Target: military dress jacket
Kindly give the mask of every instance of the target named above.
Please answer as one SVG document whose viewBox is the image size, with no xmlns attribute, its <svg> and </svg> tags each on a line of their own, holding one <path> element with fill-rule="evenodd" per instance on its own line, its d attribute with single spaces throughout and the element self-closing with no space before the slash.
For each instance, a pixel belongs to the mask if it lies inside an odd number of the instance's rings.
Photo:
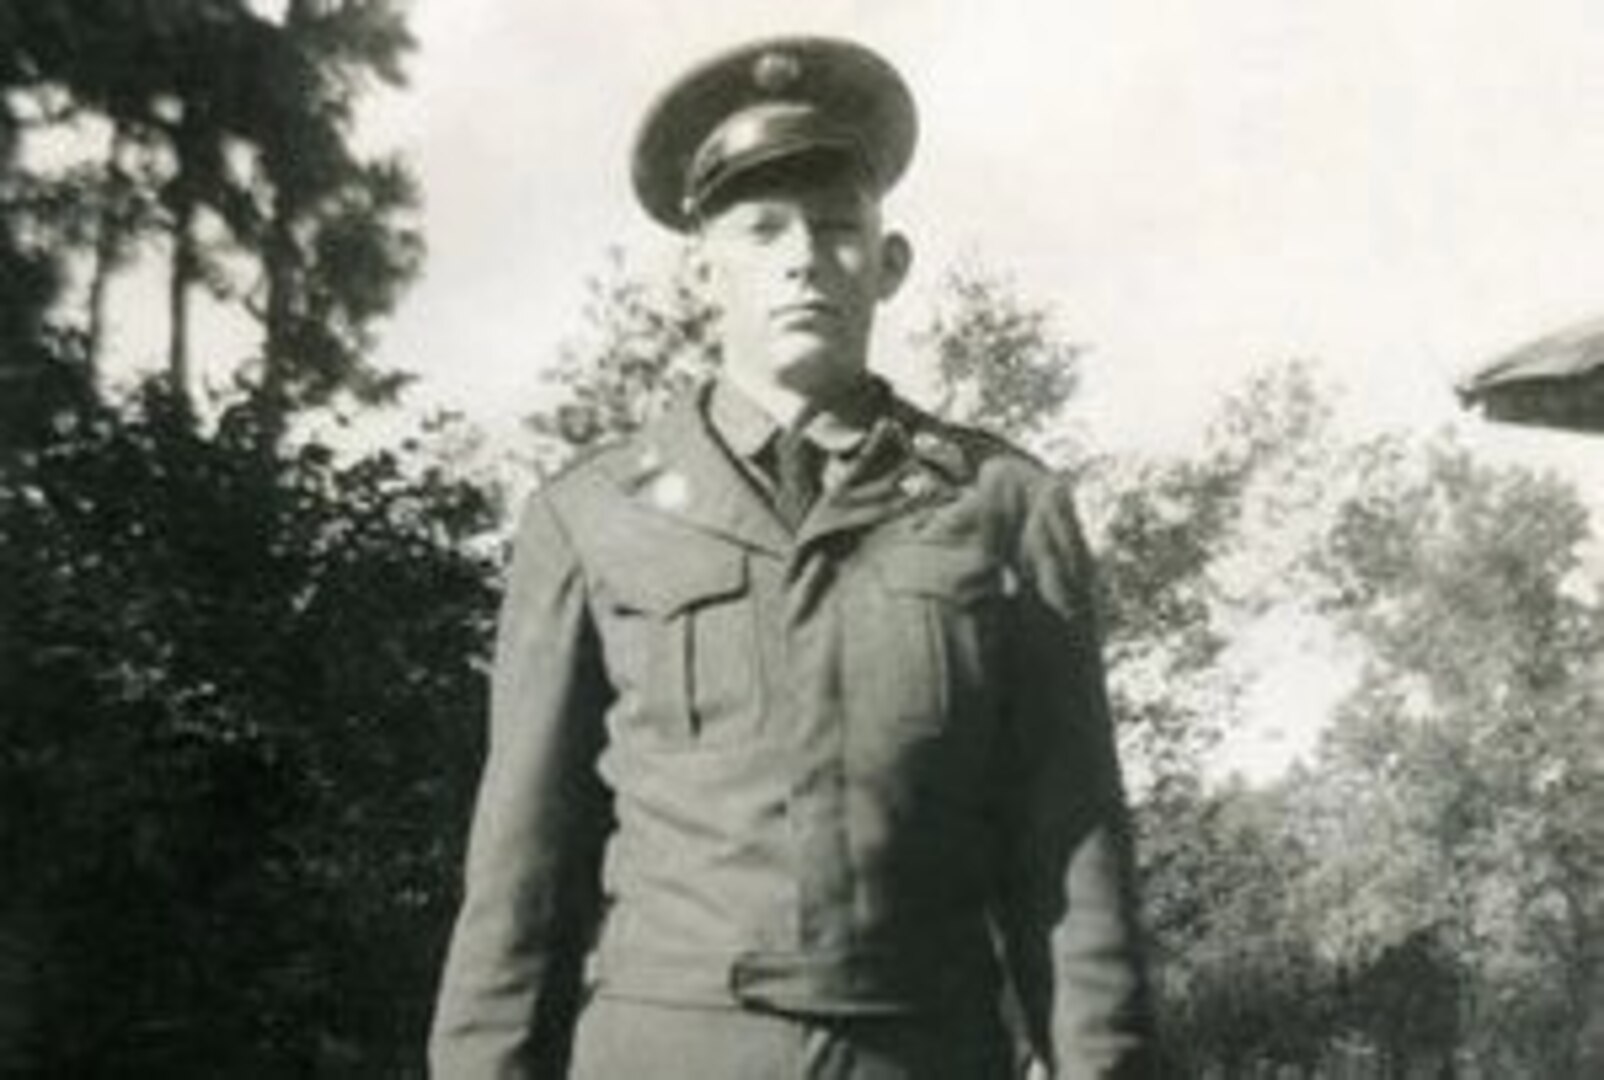
<svg viewBox="0 0 1604 1080">
<path fill-rule="evenodd" d="M 814 1015 L 931 1014 L 1010 991 L 1033 1052 L 1063 1077 L 1135 1076 L 1146 1051 L 1144 988 L 1129 887 L 1125 818 L 1092 606 L 1089 558 L 1064 481 L 1003 443 L 896 403 L 872 426 L 846 472 L 794 531 L 785 526 L 709 427 L 705 393 L 670 411 L 633 438 L 585 459 L 531 497 L 517 535 L 495 656 L 489 749 L 472 827 L 464 897 L 444 973 L 430 1044 L 435 1075 L 452 1078 L 561 1076 L 575 1016 L 585 993 Z"/>
</svg>

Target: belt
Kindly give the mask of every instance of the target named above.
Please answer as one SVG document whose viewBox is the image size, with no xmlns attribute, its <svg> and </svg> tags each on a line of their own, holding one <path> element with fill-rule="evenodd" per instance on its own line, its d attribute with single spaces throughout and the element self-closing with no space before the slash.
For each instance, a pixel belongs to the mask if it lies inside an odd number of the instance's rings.
<svg viewBox="0 0 1604 1080">
<path fill-rule="evenodd" d="M 744 952 L 730 953 L 600 946 L 588 960 L 589 982 L 602 995 L 676 1003 L 748 1007 L 816 1015 L 894 1015 L 939 1010 L 957 1000 L 995 991 L 998 967 L 987 942 L 978 947 L 950 949 L 936 942 L 919 949 L 917 958 L 877 951 Z"/>
</svg>

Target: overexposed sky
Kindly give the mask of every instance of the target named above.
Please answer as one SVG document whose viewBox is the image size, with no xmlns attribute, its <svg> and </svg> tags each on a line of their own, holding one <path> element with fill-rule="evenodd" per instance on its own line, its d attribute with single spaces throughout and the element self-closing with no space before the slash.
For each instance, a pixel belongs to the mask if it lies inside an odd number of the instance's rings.
<svg viewBox="0 0 1604 1080">
<path fill-rule="evenodd" d="M 537 370 L 575 329 L 584 276 L 602 269 L 607 245 L 622 244 L 649 266 L 667 262 L 673 243 L 634 207 L 626 176 L 631 136 L 647 101 L 677 72 L 712 51 L 763 33 L 817 31 L 851 35 L 881 50 L 905 72 L 921 105 L 922 141 L 912 169 L 888 205 L 920 251 L 914 279 L 887 313 L 881 356 L 894 373 L 905 329 L 921 320 L 937 278 L 965 252 L 1016 276 L 1026 295 L 1054 303 L 1066 334 L 1091 346 L 1080 413 L 1109 443 L 1161 448 L 1183 445 L 1218 397 L 1255 365 L 1292 356 L 1316 359 L 1351 387 L 1355 408 L 1388 423 L 1437 423 L 1457 414 L 1449 386 L 1466 367 L 1561 324 L 1604 311 L 1604 5 L 1590 0 L 1339 0 L 1293 4 L 1278 0 L 1104 0 L 839 0 L 696 3 L 637 0 L 417 0 L 413 89 L 380 108 L 377 141 L 407 150 L 421 171 L 428 199 L 429 271 L 388 332 L 381 359 L 424 375 L 425 393 L 493 421 L 534 405 Z M 1476 436 L 1537 460 L 1604 458 L 1600 441 L 1496 429 Z"/>
<path fill-rule="evenodd" d="M 638 0 L 423 0 L 414 9 L 421 42 L 412 92 L 390 101 L 377 138 L 412 152 L 428 196 L 429 273 L 390 329 L 382 359 L 423 375 L 422 392 L 498 428 L 537 404 L 537 373 L 576 326 L 585 275 L 603 269 L 605 248 L 619 243 L 649 266 L 669 263 L 675 243 L 635 208 L 627 181 L 630 139 L 650 97 L 688 63 L 752 36 L 801 31 L 850 35 L 885 53 L 905 74 L 921 107 L 921 146 L 888 211 L 917 244 L 916 272 L 881 327 L 882 364 L 897 375 L 901 340 L 924 316 L 939 275 L 966 253 L 1016 277 L 1025 295 L 1054 304 L 1064 332 L 1091 347 L 1077 416 L 1109 446 L 1184 450 L 1220 399 L 1257 365 L 1292 357 L 1312 359 L 1348 388 L 1351 413 L 1384 424 L 1435 427 L 1459 416 L 1451 385 L 1470 366 L 1561 325 L 1604 311 L 1604 4 L 1594 0 L 1210 0 L 861 0 L 677 2 Z M 1344 680 L 1326 649 L 1273 625 L 1254 649 L 1262 670 L 1247 721 L 1216 754 L 1217 767 L 1264 781 L 1310 749 Z M 1557 467 L 1604 492 L 1604 440 L 1467 421 L 1463 432 L 1492 456 Z"/>
<path fill-rule="evenodd" d="M 1450 386 L 1468 367 L 1565 324 L 1604 312 L 1604 2 L 1596 0 L 907 0 L 414 0 L 413 87 L 375 106 L 364 138 L 410 156 L 427 194 L 428 269 L 387 330 L 379 361 L 420 374 L 411 402 L 454 405 L 496 433 L 539 404 L 539 373 L 577 328 L 585 278 L 604 269 L 607 247 L 621 244 L 644 266 L 668 266 L 676 243 L 634 206 L 627 178 L 631 135 L 650 98 L 689 63 L 753 36 L 800 31 L 846 34 L 879 49 L 905 73 L 921 106 L 921 148 L 887 211 L 913 238 L 919 257 L 907 290 L 887 311 L 878 357 L 892 374 L 908 373 L 901 341 L 925 317 L 936 282 L 964 254 L 1015 277 L 1026 297 L 1053 303 L 1065 334 L 1091 348 L 1075 413 L 1109 447 L 1184 451 L 1216 405 L 1253 367 L 1293 357 L 1311 360 L 1348 387 L 1349 417 L 1431 429 L 1458 417 L 1467 440 L 1493 458 L 1561 468 L 1604 510 L 1604 439 L 1483 423 L 1459 414 Z M 1326 647 L 1281 627 L 1254 640 L 1266 676 L 1253 693 L 1254 723 L 1221 752 L 1224 765 L 1263 779 L 1308 747 L 1341 683 Z M 152 275 L 124 291 L 119 336 L 133 344 L 162 335 L 160 280 Z"/>
<path fill-rule="evenodd" d="M 895 375 L 906 330 L 922 321 L 939 276 L 965 254 L 1015 277 L 1026 296 L 1053 303 L 1065 334 L 1091 347 L 1076 415 L 1107 445 L 1166 451 L 1188 447 L 1219 399 L 1256 366 L 1293 357 L 1310 359 L 1348 388 L 1349 418 L 1432 428 L 1459 417 L 1467 439 L 1495 458 L 1561 468 L 1604 506 L 1604 439 L 1482 423 L 1459 414 L 1450 387 L 1467 368 L 1557 327 L 1604 311 L 1604 4 L 1594 0 L 945 0 L 726 0 L 720 4 L 635 0 L 420 0 L 413 11 L 421 42 L 412 91 L 381 108 L 378 141 L 406 149 L 420 169 L 428 199 L 428 272 L 389 331 L 381 359 L 422 374 L 421 398 L 455 404 L 502 431 L 538 402 L 538 371 L 576 329 L 585 276 L 603 269 L 605 248 L 619 243 L 646 265 L 668 265 L 675 244 L 634 206 L 627 179 L 631 135 L 650 97 L 691 62 L 753 36 L 799 31 L 847 34 L 883 51 L 905 74 L 921 106 L 921 148 L 887 209 L 917 245 L 916 273 L 882 321 L 880 363 Z M 1344 680 L 1326 645 L 1273 625 L 1249 643 L 1264 674 L 1252 692 L 1249 721 L 1216 755 L 1217 768 L 1264 780 L 1310 749 Z"/>
</svg>

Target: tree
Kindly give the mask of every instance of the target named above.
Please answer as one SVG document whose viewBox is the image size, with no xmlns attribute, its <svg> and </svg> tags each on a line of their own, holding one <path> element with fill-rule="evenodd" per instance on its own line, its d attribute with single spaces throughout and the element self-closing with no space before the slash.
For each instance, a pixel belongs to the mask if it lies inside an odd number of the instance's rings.
<svg viewBox="0 0 1604 1080">
<path fill-rule="evenodd" d="M 1048 305 L 1029 302 L 1020 295 L 1017 285 L 1005 276 L 974 263 L 960 265 L 944 278 L 938 299 L 927 324 L 914 335 L 914 344 L 933 358 L 941 393 L 936 412 L 1030 445 L 1049 433 L 1047 426 L 1062 419 L 1063 408 L 1078 388 L 1082 348 L 1062 338 L 1054 323 L 1054 313 Z M 1060 459 L 1074 451 L 1072 446 L 1056 445 L 1043 448 Z"/>
<path fill-rule="evenodd" d="M 355 102 L 372 79 L 400 84 L 400 58 L 412 44 L 395 0 L 293 0 L 279 22 L 258 15 L 246 0 L 189 0 L 156 6 L 134 0 L 7 0 L 0 4 L 0 89 L 36 104 L 33 126 L 40 133 L 105 129 L 107 151 L 55 175 L 37 168 L 15 181 L 6 216 L 27 222 L 39 249 L 54 248 L 54 265 L 89 277 L 87 297 L 59 296 L 54 321 L 88 332 L 90 376 L 99 362 L 109 284 L 148 238 L 162 237 L 169 254 L 168 380 L 185 397 L 192 390 L 191 296 L 201 284 L 218 300 L 238 301 L 264 324 L 261 357 L 241 378 L 281 429 L 291 411 L 346 391 L 367 402 L 391 397 L 400 381 L 365 364 L 372 325 L 389 311 L 420 263 L 422 241 L 407 220 L 417 196 L 406 170 L 394 160 L 363 161 L 350 147 Z"/>
<path fill-rule="evenodd" d="M 1350 1068 L 1365 1050 L 1388 1076 L 1428 1067 L 1452 1076 L 1467 1056 L 1492 1075 L 1573 1077 L 1597 1071 L 1600 860 L 1604 847 L 1604 762 L 1599 755 L 1599 598 L 1578 558 L 1590 529 L 1575 492 L 1552 478 L 1485 466 L 1450 438 L 1333 439 L 1327 395 L 1296 365 L 1254 381 L 1225 405 L 1201 452 L 1181 461 L 1096 463 L 1086 480 L 1099 514 L 1113 690 L 1148 785 L 1138 805 L 1144 879 L 1176 1074 L 1250 1074 L 1267 1063 Z M 1233 646 L 1256 617 L 1286 611 L 1330 621 L 1357 674 L 1319 758 L 1263 792 L 1220 788 L 1195 770 L 1201 748 L 1240 713 L 1231 672 Z"/>
<path fill-rule="evenodd" d="M 1418 930 L 1439 925 L 1480 991 L 1465 1001 L 1464 1024 L 1490 1068 L 1559 1077 L 1588 1075 L 1596 1063 L 1604 904 L 1604 717 L 1597 657 L 1604 642 L 1604 613 L 1581 571 L 1580 551 L 1589 534 L 1587 516 L 1574 491 L 1554 479 L 1479 465 L 1467 449 L 1444 438 L 1417 455 L 1396 441 L 1373 447 L 1365 458 L 1364 484 L 1346 505 L 1322 559 L 1334 585 L 1331 604 L 1349 631 L 1365 641 L 1367 660 L 1353 698 L 1340 716 L 1330 746 L 1332 768 L 1357 772 L 1373 793 L 1366 817 L 1409 842 L 1409 856 L 1386 868 L 1391 901 Z"/>
<path fill-rule="evenodd" d="M 17 56 L 0 47 L 0 281 L 6 284 L 0 291 L 0 460 L 42 437 L 52 416 L 81 396 L 83 386 L 79 370 L 73 366 L 75 342 L 51 329 L 46 318 L 61 289 L 61 269 L 55 260 L 31 236 L 26 222 L 18 219 L 16 208 L 26 202 L 30 191 L 18 181 L 22 133 L 28 120 L 17 101 L 3 91 L 17 78 Z M 15 36 L 5 7 L 0 7 L 0 45 Z"/>
<path fill-rule="evenodd" d="M 360 161 L 351 150 L 348 136 L 363 83 L 372 77 L 397 86 L 405 81 L 399 60 L 413 43 L 394 0 L 349 0 L 343 3 L 290 0 L 279 46 L 264 57 L 260 79 L 272 96 L 259 127 L 262 173 L 272 194 L 262 238 L 263 304 L 253 310 L 264 322 L 261 395 L 275 415 L 299 404 L 320 403 L 343 388 L 365 401 L 387 401 L 402 383 L 394 374 L 376 372 L 364 359 L 372 346 L 371 326 L 393 308 L 402 287 L 416 274 L 423 248 L 416 230 L 396 223 L 417 207 L 418 195 L 408 171 L 396 160 Z"/>
<path fill-rule="evenodd" d="M 1273 587 L 1261 600 L 1293 601 L 1334 621 L 1357 664 L 1355 684 L 1339 706 L 1319 756 L 1271 788 L 1251 793 L 1171 782 L 1143 804 L 1147 894 L 1186 1075 L 1211 1066 L 1248 1072 L 1269 1061 L 1367 1070 L 1362 1075 L 1455 1075 L 1465 1060 L 1491 1076 L 1580 1077 L 1597 1070 L 1599 852 L 1604 851 L 1604 763 L 1599 759 L 1599 602 L 1578 558 L 1590 529 L 1575 492 L 1552 478 L 1486 466 L 1448 436 L 1423 441 L 1397 436 L 1295 448 L 1320 425 L 1286 424 L 1273 410 L 1235 414 L 1253 422 L 1237 432 L 1269 433 L 1222 444 L 1255 447 L 1254 481 L 1216 489 L 1235 495 L 1175 516 L 1207 534 L 1210 505 L 1229 506 L 1228 530 L 1212 540 L 1186 536 L 1209 555 L 1219 592 L 1198 600 L 1203 609 L 1241 603 L 1238 555 L 1250 552 Z M 1191 462 L 1195 476 L 1242 477 L 1234 450 Z M 1134 636 L 1149 649 L 1165 637 L 1149 629 Z M 1225 618 L 1214 625 L 1227 642 L 1239 631 Z M 1294 406 L 1282 419 L 1320 415 Z M 1254 491 L 1269 479 L 1272 504 Z M 1136 546 L 1137 561 L 1164 562 Z"/>
<path fill-rule="evenodd" d="M 587 279 L 588 297 L 581 314 L 584 330 L 563 346 L 556 363 L 544 376 L 555 400 L 525 420 L 534 437 L 536 461 L 543 470 L 553 468 L 580 448 L 628 434 L 672 400 L 715 371 L 722 359 L 713 329 L 717 313 L 688 278 L 684 266 L 663 285 L 656 285 L 632 270 L 622 249 L 609 250 L 605 271 Z"/>
<path fill-rule="evenodd" d="M 1203 1075 L 1213 1067 L 1227 1077 L 1256 1076 L 1264 1065 L 1295 1067 L 1305 1077 L 1313 1074 L 1329 1050 L 1343 1000 L 1340 972 L 1321 952 L 1300 904 L 1297 885 L 1314 858 L 1286 811 L 1280 793 L 1231 785 L 1215 792 L 1194 787 L 1180 805 L 1147 806 L 1148 815 L 1162 814 L 1169 828 L 1145 837 L 1144 854 L 1153 886 L 1146 897 L 1149 924 L 1162 949 L 1159 971 L 1168 1073 L 1180 1076 Z M 1173 784 L 1161 798 L 1177 800 Z"/>
<path fill-rule="evenodd" d="M 456 477 L 425 443 L 349 459 L 304 434 L 285 438 L 293 414 L 347 393 L 362 402 L 385 399 L 400 381 L 368 366 L 372 330 L 416 268 L 422 249 L 407 218 L 415 193 L 398 163 L 362 159 L 351 146 L 355 104 L 373 77 L 396 83 L 410 38 L 391 0 L 293 2 L 274 20 L 242 0 L 0 0 L 0 650 L 0 862 L 11 869 L 0 905 L 0 1072 L 38 1075 L 237 1075 L 415 1071 L 449 914 L 477 754 L 494 577 L 487 540 L 498 524 L 494 494 Z M 165 253 L 172 321 L 165 378 L 121 397 L 100 386 L 109 292 L 120 273 L 152 269 L 151 252 Z M 262 352 L 204 424 L 191 404 L 190 298 L 200 287 L 262 319 Z M 76 152 L 64 165 L 27 151 L 36 138 Z"/>
<path fill-rule="evenodd" d="M 682 265 L 660 283 L 632 269 L 622 249 L 611 250 L 604 271 L 588 280 L 582 332 L 566 343 L 546 377 L 555 399 L 527 419 L 537 441 L 537 457 L 550 467 L 578 447 L 626 434 L 691 386 L 711 375 L 722 361 L 715 329 L 718 315 Z M 971 264 L 948 274 L 925 325 L 913 335 L 913 347 L 931 356 L 940 388 L 936 413 L 1025 442 L 1043 434 L 1076 390 L 1081 349 L 1058 337 L 1049 306 L 1025 300 L 1008 278 Z"/>
<path fill-rule="evenodd" d="M 198 435 L 169 394 L 155 389 L 124 410 L 96 412 L 5 473 L 0 517 L 0 860 L 15 871 L 0 911 L 0 939 L 27 947 L 11 976 L 30 1010 L 0 1046 L 0 1070 L 44 1074 L 252 1075 L 344 1071 L 406 1076 L 418 1060 L 449 915 L 479 744 L 494 578 L 483 538 L 496 527 L 493 503 L 428 460 L 385 450 L 348 463 L 317 443 L 279 454 L 255 411 L 242 404 L 224 412 L 215 435 Z"/>
</svg>

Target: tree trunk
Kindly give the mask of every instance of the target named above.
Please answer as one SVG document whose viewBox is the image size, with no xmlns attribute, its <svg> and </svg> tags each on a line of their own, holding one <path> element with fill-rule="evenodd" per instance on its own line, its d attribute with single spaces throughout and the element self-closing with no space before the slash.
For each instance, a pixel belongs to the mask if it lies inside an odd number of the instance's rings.
<svg viewBox="0 0 1604 1080">
<path fill-rule="evenodd" d="M 91 393 L 98 397 L 101 381 L 102 362 L 108 320 L 107 307 L 110 280 L 117 270 L 124 244 L 127 227 L 122 217 L 124 189 L 122 159 L 128 141 L 125 124 L 118 120 L 114 126 L 108 150 L 104 178 L 105 188 L 97 228 L 95 254 L 88 304 L 89 327 L 85 379 Z"/>
<path fill-rule="evenodd" d="M 290 408 L 289 389 L 295 361 L 293 345 L 299 260 L 292 228 L 295 212 L 293 198 L 281 187 L 274 193 L 263 255 L 264 274 L 267 292 L 264 317 L 263 378 L 260 396 L 270 441 L 276 442 L 286 426 Z"/>
<path fill-rule="evenodd" d="M 191 366 L 189 331 L 189 305 L 190 289 L 196 274 L 196 260 L 194 229 L 195 206 L 192 196 L 181 191 L 174 207 L 174 219 L 172 227 L 172 263 L 169 281 L 169 343 L 167 367 L 170 388 L 182 405 L 188 406 L 190 402 Z"/>
<path fill-rule="evenodd" d="M 172 262 L 169 283 L 169 326 L 168 377 L 171 389 L 180 407 L 192 411 L 192 371 L 190 329 L 190 299 L 193 286 L 200 273 L 200 256 L 195 226 L 201 191 L 203 162 L 205 151 L 205 133 L 196 105 L 186 101 L 183 116 L 174 134 L 173 145 L 176 162 L 176 173 L 163 195 L 171 214 Z"/>
<path fill-rule="evenodd" d="M 266 290 L 263 349 L 263 380 L 260 392 L 263 420 L 270 445 L 278 441 L 286 427 L 291 406 L 290 391 L 296 359 L 294 343 L 300 268 L 294 225 L 301 208 L 301 200 L 288 181 L 295 174 L 285 148 L 277 141 L 264 145 L 266 170 L 274 188 L 263 251 L 263 265 Z M 291 38 L 322 13 L 318 0 L 290 0 L 284 15 L 284 28 Z"/>
</svg>

